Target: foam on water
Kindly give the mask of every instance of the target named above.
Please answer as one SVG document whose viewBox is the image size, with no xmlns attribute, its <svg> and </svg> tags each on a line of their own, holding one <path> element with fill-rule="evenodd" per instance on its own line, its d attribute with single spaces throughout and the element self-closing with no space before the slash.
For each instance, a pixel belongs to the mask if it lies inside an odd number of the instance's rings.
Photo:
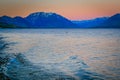
<svg viewBox="0 0 120 80">
<path fill-rule="evenodd" d="M 32 30 L 24 29 L 20 30 L 14 29 L 16 30 L 11 30 L 7 29 L 9 30 L 1 30 L 0 35 L 3 37 L 7 37 L 3 40 L 6 42 L 12 43 L 4 52 L 8 54 L 14 53 L 15 57 L 11 58 L 7 66 L 7 72 L 6 70 L 7 75 L 13 79 L 14 80 L 18 79 L 21 80 L 29 79 L 30 80 L 59 80 L 63 79 L 68 80 L 81 80 L 90 79 L 95 80 L 93 79 L 100 80 L 108 79 L 111 80 L 116 80 L 120 79 L 120 50 L 120 38 L 119 29 L 98 29 L 74 30 L 65 30 L 59 29 L 61 30 L 52 29 L 46 30 L 48 29 L 37 29 L 30 29 Z"/>
</svg>

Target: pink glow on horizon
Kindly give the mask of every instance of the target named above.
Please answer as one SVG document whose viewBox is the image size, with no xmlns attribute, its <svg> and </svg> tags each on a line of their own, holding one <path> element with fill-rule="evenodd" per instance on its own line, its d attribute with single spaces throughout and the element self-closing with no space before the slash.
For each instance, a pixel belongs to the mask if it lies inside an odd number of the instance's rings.
<svg viewBox="0 0 120 80">
<path fill-rule="evenodd" d="M 0 3 L 0 16 L 7 15 L 12 17 L 19 16 L 25 17 L 26 16 L 30 14 L 30 13 L 37 12 L 54 12 L 59 14 L 69 19 L 74 20 L 81 20 L 90 19 L 98 17 L 111 16 L 117 13 L 120 13 L 120 0 L 68 0 L 70 1 L 66 0 L 21 0 L 23 1 L 19 0 L 10 0 L 12 1 L 6 0 L 1 0 Z"/>
</svg>

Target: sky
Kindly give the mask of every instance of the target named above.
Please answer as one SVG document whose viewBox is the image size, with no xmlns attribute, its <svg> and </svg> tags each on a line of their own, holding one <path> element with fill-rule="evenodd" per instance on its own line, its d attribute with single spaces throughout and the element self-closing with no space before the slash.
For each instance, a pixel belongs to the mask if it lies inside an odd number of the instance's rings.
<svg viewBox="0 0 120 80">
<path fill-rule="evenodd" d="M 74 20 L 82 20 L 94 18 L 98 17 L 109 16 L 113 15 L 117 13 L 120 13 L 120 0 L 0 0 L 0 16 L 7 15 L 12 17 L 19 16 L 25 17 L 26 16 L 30 14 L 30 13 L 37 12 L 54 12 L 59 14 L 69 19 Z"/>
</svg>

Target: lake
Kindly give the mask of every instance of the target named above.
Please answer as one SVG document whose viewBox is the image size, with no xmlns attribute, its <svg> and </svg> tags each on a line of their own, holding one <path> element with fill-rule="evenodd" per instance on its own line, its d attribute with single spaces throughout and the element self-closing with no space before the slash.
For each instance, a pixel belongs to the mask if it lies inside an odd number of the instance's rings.
<svg viewBox="0 0 120 80">
<path fill-rule="evenodd" d="M 0 72 L 5 74 L 1 76 L 6 76 L 11 80 L 120 80 L 120 29 L 0 29 L 0 57 L 1 61 Z"/>
</svg>

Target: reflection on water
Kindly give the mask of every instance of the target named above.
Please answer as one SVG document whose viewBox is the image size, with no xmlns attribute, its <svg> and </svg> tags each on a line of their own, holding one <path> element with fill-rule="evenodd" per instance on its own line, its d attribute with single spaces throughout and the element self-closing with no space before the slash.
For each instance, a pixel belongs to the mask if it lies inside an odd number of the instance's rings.
<svg viewBox="0 0 120 80">
<path fill-rule="evenodd" d="M 74 30 L 50 29 L 13 29 L 15 30 L 8 29 L 4 29 L 6 30 L 1 29 L 0 32 L 0 58 L 4 58 L 5 60 L 4 61 L 1 61 L 1 74 L 2 73 L 10 79 L 13 80 L 119 80 L 120 78 L 120 36 L 119 29 L 92 29 L 80 30 L 72 29 Z M 6 59 L 7 60 L 4 65 L 3 63 Z M 6 55 L 8 59 L 5 58 Z"/>
</svg>

